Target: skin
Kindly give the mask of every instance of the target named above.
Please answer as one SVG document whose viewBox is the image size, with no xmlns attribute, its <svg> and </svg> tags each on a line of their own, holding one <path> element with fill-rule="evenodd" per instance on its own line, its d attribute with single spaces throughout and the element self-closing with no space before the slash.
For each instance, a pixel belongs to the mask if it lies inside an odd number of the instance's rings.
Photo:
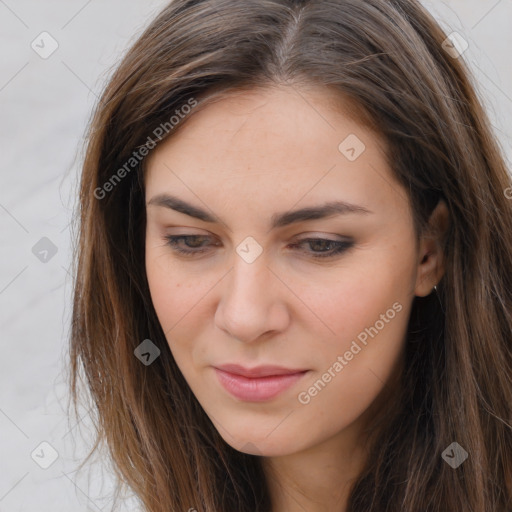
<svg viewBox="0 0 512 512">
<path fill-rule="evenodd" d="M 146 268 L 153 304 L 175 359 L 188 384 L 224 440 L 237 450 L 261 455 L 272 498 L 274 512 L 294 510 L 344 510 L 350 485 L 361 469 L 366 455 L 363 428 L 378 414 L 401 367 L 407 324 L 414 296 L 427 296 L 443 274 L 443 260 L 438 238 L 431 234 L 416 241 L 407 193 L 395 179 L 385 159 L 384 144 L 379 136 L 335 107 L 335 98 L 328 89 L 283 86 L 233 93 L 193 113 L 181 129 L 155 149 L 148 157 L 145 177 L 147 212 Z M 266 403 L 237 400 L 219 384 L 213 365 L 236 363 L 249 367 L 267 364 L 310 370 L 299 382 Z M 305 221 L 270 230 L 270 218 L 275 214 L 333 200 L 344 200 L 372 211 L 367 214 L 352 213 Z M 373 325 L 397 302 L 402 308 L 360 349 L 306 404 L 299 400 L 348 349 L 361 332 Z M 161 193 L 172 194 L 221 218 L 220 224 L 203 221 L 149 201 Z M 314 258 L 315 254 L 334 251 L 327 243 L 290 245 L 308 237 L 352 241 L 353 246 L 329 258 Z M 185 234 L 211 237 L 179 242 L 180 247 L 191 250 L 206 245 L 206 253 L 186 257 L 175 252 L 164 237 Z M 354 134 L 365 144 L 365 150 L 352 162 L 337 147 L 350 134 Z M 264 251 L 250 264 L 235 249 L 250 235 Z M 431 228 L 445 229 L 448 215 L 444 203 L 439 204 L 431 218 Z"/>
</svg>

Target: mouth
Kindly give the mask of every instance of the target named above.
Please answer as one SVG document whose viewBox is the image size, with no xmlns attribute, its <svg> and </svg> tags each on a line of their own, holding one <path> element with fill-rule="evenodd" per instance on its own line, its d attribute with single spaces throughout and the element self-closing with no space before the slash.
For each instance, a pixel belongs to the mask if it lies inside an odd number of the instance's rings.
<svg viewBox="0 0 512 512">
<path fill-rule="evenodd" d="M 270 400 L 280 394 L 300 380 L 309 370 L 299 369 L 291 369 L 275 366 L 262 366 L 250 369 L 245 368 L 239 365 L 225 365 L 214 367 L 218 380 L 225 390 L 235 397 L 242 401 L 259 402 Z"/>
</svg>

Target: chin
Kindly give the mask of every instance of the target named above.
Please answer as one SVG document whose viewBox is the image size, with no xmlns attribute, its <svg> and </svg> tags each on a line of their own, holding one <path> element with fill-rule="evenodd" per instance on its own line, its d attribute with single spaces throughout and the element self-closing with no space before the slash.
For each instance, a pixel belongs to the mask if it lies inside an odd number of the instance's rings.
<svg viewBox="0 0 512 512">
<path fill-rule="evenodd" d="M 298 451 L 297 435 L 288 434 L 284 431 L 279 434 L 272 433 L 272 429 L 262 428 L 257 432 L 253 425 L 252 429 L 241 429 L 237 432 L 234 430 L 230 430 L 230 435 L 221 429 L 219 433 L 223 438 L 226 443 L 236 450 L 246 454 L 269 457 L 286 455 Z"/>
</svg>

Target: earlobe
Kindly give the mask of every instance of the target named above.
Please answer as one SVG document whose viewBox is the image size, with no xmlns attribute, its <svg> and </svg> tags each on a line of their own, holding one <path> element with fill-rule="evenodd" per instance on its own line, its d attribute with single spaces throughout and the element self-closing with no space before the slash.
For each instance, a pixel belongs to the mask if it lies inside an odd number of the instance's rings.
<svg viewBox="0 0 512 512">
<path fill-rule="evenodd" d="M 418 257 L 417 277 L 414 294 L 422 297 L 430 294 L 443 276 L 445 269 L 445 259 L 443 250 L 445 237 L 449 226 L 449 212 L 444 200 L 440 199 L 433 211 L 429 219 L 428 225 L 425 229 L 423 234 L 420 238 Z"/>
</svg>

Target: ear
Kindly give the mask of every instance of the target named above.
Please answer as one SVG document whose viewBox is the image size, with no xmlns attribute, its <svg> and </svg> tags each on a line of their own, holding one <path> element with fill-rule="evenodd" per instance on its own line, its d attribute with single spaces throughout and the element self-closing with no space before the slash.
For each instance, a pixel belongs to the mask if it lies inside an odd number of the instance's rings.
<svg viewBox="0 0 512 512">
<path fill-rule="evenodd" d="M 417 276 L 414 293 L 417 296 L 424 296 L 429 295 L 432 291 L 434 286 L 438 284 L 444 273 L 445 269 L 445 260 L 443 250 L 443 241 L 449 225 L 449 211 L 443 199 L 440 199 L 430 216 L 428 224 L 420 238 L 419 242 Z"/>
</svg>

